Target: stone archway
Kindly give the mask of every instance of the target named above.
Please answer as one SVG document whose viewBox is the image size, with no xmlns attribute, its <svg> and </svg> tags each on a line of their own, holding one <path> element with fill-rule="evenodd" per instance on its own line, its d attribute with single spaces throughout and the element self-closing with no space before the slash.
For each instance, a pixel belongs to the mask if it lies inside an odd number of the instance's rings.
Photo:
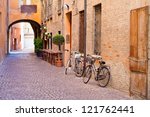
<svg viewBox="0 0 150 117">
<path fill-rule="evenodd" d="M 7 35 L 8 39 L 7 37 L 7 53 L 9 53 L 10 49 L 10 44 L 9 33 L 11 26 L 13 26 L 15 24 L 23 22 L 27 22 L 30 23 L 32 28 L 34 32 L 34 36 L 35 38 L 39 36 L 40 38 L 41 34 L 40 36 L 41 32 L 40 27 L 41 27 L 39 23 L 33 20 L 27 19 L 19 19 L 21 20 L 17 20 L 13 22 L 8 26 Z"/>
</svg>

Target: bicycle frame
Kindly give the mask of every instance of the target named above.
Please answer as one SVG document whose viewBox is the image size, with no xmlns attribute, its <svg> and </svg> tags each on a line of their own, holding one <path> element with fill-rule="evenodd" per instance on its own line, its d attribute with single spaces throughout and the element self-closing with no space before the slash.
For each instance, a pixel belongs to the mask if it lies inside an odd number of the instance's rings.
<svg viewBox="0 0 150 117">
<path fill-rule="evenodd" d="M 66 65 L 66 68 L 68 68 L 68 63 L 70 68 L 71 66 L 71 68 L 74 72 L 75 64 L 75 59 L 80 57 L 82 55 L 76 51 L 74 51 L 70 53 L 70 59 L 69 57 L 68 61 Z"/>
<path fill-rule="evenodd" d="M 98 70 L 100 66 L 97 68 L 96 67 L 94 64 L 94 63 L 90 66 L 92 67 L 92 71 L 94 75 L 94 79 L 96 80 L 96 75 L 97 77 Z"/>
<path fill-rule="evenodd" d="M 110 72 L 106 65 L 105 66 L 105 61 L 102 60 L 101 56 L 93 55 L 95 56 L 88 56 L 90 57 L 86 60 L 88 60 L 89 64 L 86 68 L 86 69 L 85 73 L 83 77 L 83 81 L 86 85 L 87 84 L 92 76 L 93 74 L 94 76 L 95 81 L 98 81 L 99 86 L 102 87 L 106 87 L 109 82 L 110 78 Z M 97 59 L 99 63 L 98 62 L 98 66 L 97 67 L 96 63 Z M 105 71 L 107 72 L 104 72 Z"/>
</svg>

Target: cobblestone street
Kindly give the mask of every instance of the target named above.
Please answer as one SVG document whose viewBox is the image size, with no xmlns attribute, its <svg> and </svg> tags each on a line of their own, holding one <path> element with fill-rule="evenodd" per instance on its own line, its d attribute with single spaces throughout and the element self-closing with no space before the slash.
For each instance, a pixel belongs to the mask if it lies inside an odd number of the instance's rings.
<svg viewBox="0 0 150 117">
<path fill-rule="evenodd" d="M 23 54 L 10 54 L 4 61 L 4 62 L 0 64 L 0 98 L 1 100 L 6 99 L 6 100 L 27 99 L 44 100 L 42 99 L 49 100 L 56 99 L 56 100 L 81 99 L 88 99 L 86 100 L 93 99 L 99 100 L 104 99 L 133 99 L 128 96 L 129 95 L 116 90 L 109 87 L 105 88 L 100 88 L 95 81 L 91 81 L 87 84 L 83 83 L 81 78 L 75 77 L 75 75 L 65 75 L 64 72 L 64 67 L 57 67 L 53 66 L 37 57 L 33 54 L 29 54 L 25 53 Z"/>
</svg>

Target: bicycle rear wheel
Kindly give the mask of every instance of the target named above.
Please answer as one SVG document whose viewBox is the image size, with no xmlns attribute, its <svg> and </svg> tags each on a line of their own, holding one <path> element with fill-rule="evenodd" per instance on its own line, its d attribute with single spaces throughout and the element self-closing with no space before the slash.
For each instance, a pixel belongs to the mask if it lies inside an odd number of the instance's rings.
<svg viewBox="0 0 150 117">
<path fill-rule="evenodd" d="M 88 67 L 87 65 L 83 74 L 83 81 L 86 85 L 88 83 L 92 75 L 92 68 L 89 64 Z"/>
<path fill-rule="evenodd" d="M 69 59 L 66 65 L 65 72 L 66 76 L 68 74 L 68 70 L 71 69 L 71 60 Z"/>
<path fill-rule="evenodd" d="M 83 64 L 81 60 L 77 60 L 76 58 L 75 63 L 75 74 L 77 77 L 81 77 L 83 74 Z"/>
<path fill-rule="evenodd" d="M 106 87 L 108 85 L 110 78 L 110 73 L 109 69 L 105 66 L 104 66 L 100 68 L 97 75 L 97 80 L 100 87 Z"/>
</svg>

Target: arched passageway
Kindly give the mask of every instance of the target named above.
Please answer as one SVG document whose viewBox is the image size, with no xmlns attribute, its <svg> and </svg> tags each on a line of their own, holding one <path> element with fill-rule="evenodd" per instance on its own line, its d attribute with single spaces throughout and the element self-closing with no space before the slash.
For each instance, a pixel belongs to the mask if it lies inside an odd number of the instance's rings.
<svg viewBox="0 0 150 117">
<path fill-rule="evenodd" d="M 15 21 L 8 26 L 8 33 L 10 28 L 10 27 L 15 24 L 18 23 L 22 22 L 26 22 L 30 23 L 34 31 L 35 36 L 34 34 L 35 37 L 40 36 L 41 31 L 40 28 L 40 24 L 35 21 L 26 19 L 23 19 Z"/>
<path fill-rule="evenodd" d="M 34 34 L 34 36 L 35 38 L 39 36 L 40 38 L 40 32 L 41 34 L 40 26 L 41 28 L 40 24 L 35 21 L 27 19 L 21 19 L 23 20 L 19 20 L 15 21 L 9 25 L 7 32 L 8 37 L 7 42 L 8 45 L 6 46 L 8 47 L 7 52 L 8 54 L 10 51 L 10 42 L 11 44 L 10 40 L 10 36 L 11 32 L 10 34 L 10 28 L 14 25 L 18 23 L 22 23 L 22 22 L 26 23 L 30 23 L 31 26 L 33 30 Z"/>
</svg>

